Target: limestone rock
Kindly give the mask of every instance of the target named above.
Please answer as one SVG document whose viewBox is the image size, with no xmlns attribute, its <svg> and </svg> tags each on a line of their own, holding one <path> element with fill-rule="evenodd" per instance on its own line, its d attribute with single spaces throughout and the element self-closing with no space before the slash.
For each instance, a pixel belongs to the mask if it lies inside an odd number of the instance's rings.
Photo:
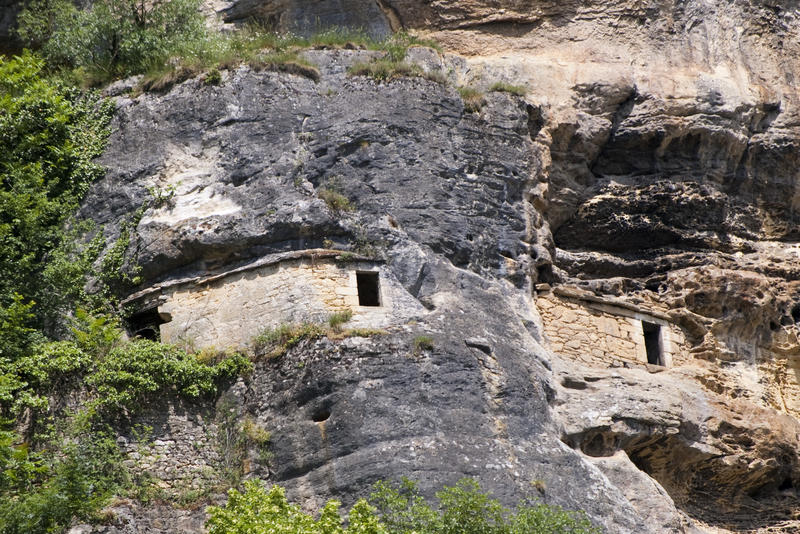
<svg viewBox="0 0 800 534">
<path fill-rule="evenodd" d="M 800 524 L 798 445 L 800 300 L 796 208 L 798 112 L 797 89 L 800 22 L 793 2 L 481 2 L 349 2 L 345 24 L 427 29 L 455 55 L 415 49 L 409 59 L 446 74 L 451 83 L 487 89 L 499 81 L 524 86 L 524 98 L 489 91 L 482 111 L 469 113 L 453 88 L 414 78 L 384 84 L 345 76 L 346 66 L 375 53 L 363 51 L 309 51 L 323 73 L 319 83 L 283 74 L 231 71 L 217 88 L 189 80 L 166 94 L 120 99 L 111 142 L 102 160 L 109 174 L 94 187 L 81 212 L 104 225 L 109 239 L 143 205 L 128 263 L 142 265 L 143 290 L 182 280 L 222 275 L 270 255 L 327 248 L 353 252 L 366 246 L 416 308 L 379 338 L 308 342 L 279 360 L 263 363 L 239 391 L 240 407 L 274 433 L 274 463 L 258 472 L 286 485 L 310 506 L 330 496 L 363 495 L 373 480 L 405 475 L 422 480 L 424 491 L 471 474 L 506 501 L 542 487 L 544 501 L 584 509 L 610 532 L 795 532 Z M 265 18 L 284 28 L 335 3 L 302 4 L 242 1 L 223 5 L 231 21 L 262 10 Z M 338 213 L 327 206 L 319 192 L 332 188 L 349 198 L 356 211 Z M 419 337 L 432 337 L 432 348 L 414 350 Z M 179 441 L 165 429 L 163 442 Z"/>
</svg>

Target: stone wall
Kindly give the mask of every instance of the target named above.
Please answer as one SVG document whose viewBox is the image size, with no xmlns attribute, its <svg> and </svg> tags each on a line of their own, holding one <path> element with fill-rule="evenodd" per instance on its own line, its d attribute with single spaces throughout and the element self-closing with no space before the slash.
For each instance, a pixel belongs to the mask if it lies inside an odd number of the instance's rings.
<svg viewBox="0 0 800 534">
<path fill-rule="evenodd" d="M 158 311 L 161 317 L 170 321 L 160 325 L 161 339 L 166 342 L 181 343 L 198 348 L 213 346 L 218 349 L 243 348 L 262 331 L 284 323 L 325 322 L 332 313 L 350 310 L 354 314 L 347 326 L 367 328 L 379 328 L 403 322 L 424 312 L 422 306 L 403 289 L 390 272 L 376 262 L 363 259 L 345 261 L 304 252 L 303 255 L 273 258 L 229 273 L 158 288 L 160 293 Z M 358 272 L 375 272 L 379 278 L 380 306 L 360 306 L 356 276 Z"/>
<path fill-rule="evenodd" d="M 668 321 L 666 317 L 655 311 L 650 313 L 630 306 L 623 307 L 613 302 L 605 302 L 596 297 L 592 299 L 579 293 L 560 290 L 539 293 L 536 303 L 543 321 L 545 337 L 553 351 L 557 354 L 594 366 L 640 366 L 648 363 L 644 329 L 644 323 L 659 326 L 661 362 L 665 367 L 683 364 L 687 359 L 684 336 L 680 328 Z"/>
</svg>

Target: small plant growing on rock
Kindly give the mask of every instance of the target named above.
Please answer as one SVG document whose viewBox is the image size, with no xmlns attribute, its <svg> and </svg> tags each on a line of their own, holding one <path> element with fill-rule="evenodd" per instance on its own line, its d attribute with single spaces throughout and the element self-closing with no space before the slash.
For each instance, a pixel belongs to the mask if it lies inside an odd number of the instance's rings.
<svg viewBox="0 0 800 534">
<path fill-rule="evenodd" d="M 265 330 L 253 339 L 252 346 L 256 357 L 265 356 L 268 358 L 276 358 L 285 354 L 287 350 L 295 346 L 305 339 L 316 339 L 325 335 L 326 333 L 324 328 L 317 324 L 308 323 L 304 323 L 299 325 L 293 324 L 283 324 L 275 328 Z"/>
<path fill-rule="evenodd" d="M 318 82 L 321 76 L 319 70 L 311 63 L 294 52 L 277 52 L 268 54 L 259 54 L 249 60 L 248 64 L 256 73 L 263 70 L 283 72 L 305 77 Z"/>
<path fill-rule="evenodd" d="M 349 199 L 340 193 L 332 189 L 327 188 L 323 188 L 318 191 L 318 196 L 325 202 L 327 206 L 333 213 L 338 214 L 354 211 L 354 208 Z"/>
<path fill-rule="evenodd" d="M 256 448 L 258 452 L 258 461 L 263 464 L 268 464 L 273 455 L 269 449 L 272 434 L 251 417 L 247 416 L 242 423 L 241 430 L 247 444 Z"/>
<path fill-rule="evenodd" d="M 220 71 L 216 66 L 206 73 L 203 81 L 205 85 L 219 85 L 222 81 L 222 76 Z"/>
<path fill-rule="evenodd" d="M 489 91 L 496 92 L 506 92 L 518 96 L 524 96 L 527 91 L 525 87 L 516 85 L 509 84 L 505 82 L 496 82 L 490 86 Z"/>
<path fill-rule="evenodd" d="M 446 78 L 439 72 L 427 72 L 417 65 L 400 60 L 395 60 L 387 57 L 368 62 L 363 62 L 353 65 L 347 72 L 352 76 L 368 76 L 380 82 L 388 82 L 401 77 L 418 77 L 427 79 L 442 84 L 446 83 Z"/>
<path fill-rule="evenodd" d="M 432 336 L 426 335 L 421 335 L 416 337 L 415 338 L 413 343 L 414 349 L 414 353 L 417 354 L 421 353 L 423 351 L 432 350 L 434 347 L 434 340 Z"/>
<path fill-rule="evenodd" d="M 353 315 L 351 310 L 346 310 L 341 312 L 337 312 L 331 315 L 328 320 L 328 324 L 333 331 L 337 333 L 342 331 L 342 325 L 347 322 L 351 320 Z"/>
<path fill-rule="evenodd" d="M 485 102 L 484 98 L 484 94 L 480 91 L 472 87 L 468 87 L 459 87 L 458 90 L 459 94 L 463 100 L 465 109 L 470 112 L 475 112 L 480 111 Z"/>
</svg>

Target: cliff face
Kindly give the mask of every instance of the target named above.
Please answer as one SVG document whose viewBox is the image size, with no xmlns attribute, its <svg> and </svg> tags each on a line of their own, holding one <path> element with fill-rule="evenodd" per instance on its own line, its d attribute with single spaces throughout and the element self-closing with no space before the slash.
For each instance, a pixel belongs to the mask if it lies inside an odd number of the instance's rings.
<svg viewBox="0 0 800 534">
<path fill-rule="evenodd" d="M 799 2 L 430 2 L 381 2 L 355 6 L 378 28 L 414 27 L 431 32 L 448 50 L 446 57 L 413 48 L 410 57 L 460 83 L 486 88 L 498 80 L 526 86 L 525 98 L 492 92 L 480 112 L 468 112 L 453 87 L 411 78 L 384 84 L 345 75 L 345 67 L 369 52 L 307 52 L 323 73 L 319 83 L 285 74 L 230 71 L 218 88 L 190 80 L 164 95 L 121 98 L 112 141 L 102 161 L 110 170 L 85 202 L 84 214 L 106 225 L 109 236 L 157 191 L 169 191 L 169 202 L 149 206 L 139 221 L 130 255 L 155 296 L 171 285 L 220 275 L 218 285 L 191 286 L 214 297 L 229 271 L 290 251 L 349 250 L 376 260 L 393 299 L 409 303 L 387 320 L 387 336 L 306 343 L 276 361 L 259 362 L 256 373 L 233 388 L 227 399 L 273 432 L 273 460 L 252 473 L 286 485 L 295 496 L 311 500 L 364 493 L 372 481 L 405 475 L 420 480 L 426 491 L 469 474 L 507 501 L 524 494 L 587 512 L 610 532 L 794 532 L 800 524 L 798 447 L 800 400 L 797 187 Z M 260 10 L 276 21 L 295 20 L 299 3 L 230 2 L 222 6 L 232 21 Z M 114 531 L 136 531 L 161 512 L 134 507 Z M 356 211 L 331 209 L 322 198 L 328 189 L 347 196 Z M 180 442 L 180 433 L 162 419 L 161 435 Z M 414 339 L 432 336 L 433 349 L 415 350 Z M 215 425 L 199 416 L 192 425 Z M 197 317 L 215 317 L 204 307 Z"/>
</svg>

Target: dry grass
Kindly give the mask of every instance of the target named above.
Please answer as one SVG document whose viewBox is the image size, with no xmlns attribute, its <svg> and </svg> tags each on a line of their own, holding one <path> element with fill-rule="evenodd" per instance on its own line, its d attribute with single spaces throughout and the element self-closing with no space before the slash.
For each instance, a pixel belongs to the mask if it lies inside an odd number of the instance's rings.
<svg viewBox="0 0 800 534">
<path fill-rule="evenodd" d="M 308 339 L 319 339 L 323 337 L 333 340 L 339 340 L 350 337 L 369 337 L 387 334 L 386 330 L 372 329 L 349 329 L 345 330 L 340 326 L 352 318 L 352 312 L 347 311 L 334 314 L 329 318 L 328 324 L 305 323 L 297 324 L 283 324 L 275 328 L 268 328 L 252 340 L 251 347 L 255 359 L 264 358 L 270 359 L 282 356 L 291 348 L 297 345 L 302 341 Z"/>
<path fill-rule="evenodd" d="M 344 212 L 351 212 L 355 210 L 349 199 L 340 193 L 332 189 L 326 188 L 320 188 L 317 193 L 320 198 L 324 201 L 329 209 L 336 214 L 340 214 Z"/>
<path fill-rule="evenodd" d="M 475 112 L 479 111 L 485 103 L 484 94 L 480 91 L 471 87 L 459 87 L 458 90 L 459 94 L 463 100 L 465 109 L 470 112 Z"/>
<path fill-rule="evenodd" d="M 398 61 L 385 57 L 369 62 L 363 62 L 353 65 L 347 72 L 352 76 L 367 76 L 382 82 L 388 82 L 398 78 L 407 77 L 419 77 L 443 84 L 447 81 L 444 75 L 439 72 L 427 72 L 417 65 L 408 63 L 404 61 Z"/>
<path fill-rule="evenodd" d="M 496 82 L 490 86 L 489 91 L 496 92 L 504 92 L 512 94 L 518 96 L 524 96 L 528 90 L 523 86 L 514 85 L 503 82 Z"/>
</svg>

